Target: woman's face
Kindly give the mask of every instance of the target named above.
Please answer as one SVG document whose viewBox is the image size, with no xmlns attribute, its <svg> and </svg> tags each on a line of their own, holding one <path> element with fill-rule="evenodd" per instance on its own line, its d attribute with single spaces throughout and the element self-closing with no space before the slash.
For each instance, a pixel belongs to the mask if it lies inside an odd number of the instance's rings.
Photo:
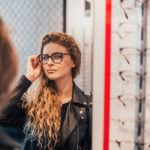
<svg viewBox="0 0 150 150">
<path fill-rule="evenodd" d="M 50 80 L 55 80 L 53 81 L 60 79 L 67 78 L 71 76 L 72 76 L 71 71 L 74 66 L 75 68 L 75 65 L 73 61 L 72 60 L 70 55 L 67 55 L 68 53 L 66 48 L 65 47 L 55 43 L 49 43 L 45 45 L 43 51 L 43 60 L 45 60 L 48 62 L 46 63 L 43 62 L 43 67 L 45 74 Z M 53 57 L 48 57 L 51 56 Z M 63 58 L 62 56 L 63 54 Z M 61 59 L 62 57 L 62 61 Z"/>
</svg>

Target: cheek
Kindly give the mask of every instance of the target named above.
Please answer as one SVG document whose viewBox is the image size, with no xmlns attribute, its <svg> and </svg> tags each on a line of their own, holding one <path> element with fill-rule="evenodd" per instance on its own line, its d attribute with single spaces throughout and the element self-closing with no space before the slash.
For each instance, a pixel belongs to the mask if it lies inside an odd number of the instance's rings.
<svg viewBox="0 0 150 150">
<path fill-rule="evenodd" d="M 48 69 L 48 66 L 46 65 L 41 66 L 43 67 L 43 71 L 45 75 L 47 74 L 46 70 Z"/>
<path fill-rule="evenodd" d="M 60 67 L 61 70 L 68 70 L 68 71 L 72 69 L 72 64 L 68 63 L 65 64 Z"/>
<path fill-rule="evenodd" d="M 70 58 L 68 61 L 67 59 L 64 63 L 64 67 L 65 66 L 69 68 L 71 68 L 75 67 L 75 64 L 74 63 Z"/>
</svg>

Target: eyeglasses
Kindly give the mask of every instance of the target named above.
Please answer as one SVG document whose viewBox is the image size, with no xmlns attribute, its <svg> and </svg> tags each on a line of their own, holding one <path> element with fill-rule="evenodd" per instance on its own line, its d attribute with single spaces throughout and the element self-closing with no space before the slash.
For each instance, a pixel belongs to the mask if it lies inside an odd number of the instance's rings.
<svg viewBox="0 0 150 150">
<path fill-rule="evenodd" d="M 110 140 L 110 147 L 113 149 L 120 149 L 118 150 L 123 149 L 123 150 L 126 149 L 128 146 L 128 149 L 133 149 L 135 143 L 136 149 L 140 150 L 141 149 L 149 149 L 150 145 L 150 143 L 149 142 L 145 143 L 141 143 L 137 142 L 134 143 L 133 139 L 135 138 L 131 137 L 131 139 L 129 139 L 129 135 L 131 135 L 131 131 L 130 134 L 128 131 L 128 139 L 130 140 L 123 140 L 119 138 L 115 140 Z M 117 132 L 119 133 L 118 130 Z M 133 130 L 134 132 L 134 129 Z M 134 136 L 134 133 L 133 134 Z"/>
<path fill-rule="evenodd" d="M 111 139 L 113 140 L 117 139 L 123 141 L 125 141 L 132 140 L 134 133 L 134 128 L 135 124 L 133 120 L 129 119 L 131 120 L 127 119 L 121 119 L 123 118 L 119 119 L 119 118 L 117 119 L 112 117 L 111 121 L 110 119 L 111 123 L 111 128 L 110 130 L 113 138 Z M 114 134 L 117 132 L 118 132 L 118 134 Z"/>
<path fill-rule="evenodd" d="M 65 53 L 57 52 L 55 53 L 51 54 L 53 55 L 43 54 L 38 56 L 40 60 L 43 64 L 47 64 L 49 60 L 50 57 L 53 62 L 58 64 L 62 62 L 64 55 L 71 55 L 73 54 Z"/>
<path fill-rule="evenodd" d="M 143 0 L 136 0 L 132 1 L 124 0 L 120 0 L 120 6 L 122 9 L 127 20 L 128 19 L 129 19 L 130 16 L 128 15 L 132 13 L 128 13 L 128 10 L 134 9 L 137 10 L 135 9 L 140 8 L 140 5 L 138 4 L 142 3 L 143 4 L 147 1 Z M 148 4 L 150 3 L 147 3 L 148 7 L 146 8 L 150 8 Z"/>
<path fill-rule="evenodd" d="M 119 94 L 113 97 L 111 97 L 111 103 L 112 117 L 116 118 L 127 119 L 135 120 L 134 119 L 135 117 L 133 112 L 135 112 L 136 105 L 137 101 L 138 98 L 133 94 L 127 93 L 122 93 L 124 94 Z M 123 115 L 123 118 L 122 117 Z"/>
<path fill-rule="evenodd" d="M 130 33 L 132 36 L 135 35 L 137 33 L 137 29 L 142 26 L 138 25 L 137 24 L 137 23 L 133 21 L 123 21 L 119 23 L 116 27 L 114 31 L 114 33 L 116 33 L 120 39 L 123 39 L 128 40 L 129 37 L 128 36 Z"/>
</svg>

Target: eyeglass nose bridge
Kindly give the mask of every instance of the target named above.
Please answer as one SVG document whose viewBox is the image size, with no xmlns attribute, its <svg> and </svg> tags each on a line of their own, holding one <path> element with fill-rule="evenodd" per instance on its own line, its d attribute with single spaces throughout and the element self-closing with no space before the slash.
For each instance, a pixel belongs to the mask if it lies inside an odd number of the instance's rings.
<svg viewBox="0 0 150 150">
<path fill-rule="evenodd" d="M 52 57 L 52 54 L 51 56 L 49 55 L 48 54 L 48 59 L 46 63 L 46 64 L 51 63 L 49 62 L 55 63 Z"/>
</svg>

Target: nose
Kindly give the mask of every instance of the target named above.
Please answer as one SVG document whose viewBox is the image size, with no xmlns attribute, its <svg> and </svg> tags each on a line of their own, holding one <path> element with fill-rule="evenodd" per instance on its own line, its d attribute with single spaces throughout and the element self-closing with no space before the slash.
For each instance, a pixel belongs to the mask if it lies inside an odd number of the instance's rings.
<svg viewBox="0 0 150 150">
<path fill-rule="evenodd" d="M 54 65 L 54 63 L 50 57 L 47 63 L 47 65 Z"/>
</svg>

